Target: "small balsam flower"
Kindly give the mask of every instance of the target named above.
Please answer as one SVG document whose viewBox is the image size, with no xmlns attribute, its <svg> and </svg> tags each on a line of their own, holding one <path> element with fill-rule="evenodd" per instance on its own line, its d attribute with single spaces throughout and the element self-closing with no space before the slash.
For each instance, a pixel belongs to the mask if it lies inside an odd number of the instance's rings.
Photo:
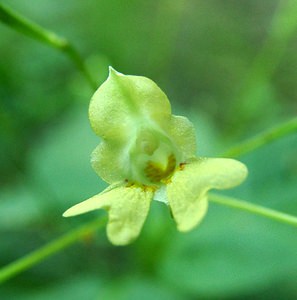
<svg viewBox="0 0 297 300">
<path fill-rule="evenodd" d="M 133 241 L 139 235 L 148 213 L 150 204 L 153 199 L 166 203 L 170 209 L 179 231 L 189 231 L 199 224 L 206 213 L 208 204 L 207 193 L 209 189 L 227 189 L 238 185 L 247 177 L 247 168 L 240 162 L 232 159 L 222 158 L 206 158 L 196 157 L 196 142 L 193 124 L 185 117 L 172 115 L 169 100 L 159 87 L 151 80 L 145 77 L 137 76 L 126 76 L 110 68 L 108 79 L 96 91 L 90 103 L 89 114 L 91 125 L 95 133 L 103 139 L 91 155 L 91 163 L 94 169 L 101 178 L 111 185 L 99 194 L 72 207 L 62 215 L 66 217 L 73 216 L 102 208 L 108 211 L 109 218 L 107 228 L 107 234 L 110 241 L 116 245 L 125 245 Z"/>
</svg>

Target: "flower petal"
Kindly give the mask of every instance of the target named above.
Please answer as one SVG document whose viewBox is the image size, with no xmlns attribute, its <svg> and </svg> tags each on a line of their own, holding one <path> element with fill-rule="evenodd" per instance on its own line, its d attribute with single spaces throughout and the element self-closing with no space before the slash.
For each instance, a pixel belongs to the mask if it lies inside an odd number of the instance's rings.
<svg viewBox="0 0 297 300">
<path fill-rule="evenodd" d="M 89 116 L 92 128 L 97 135 L 109 140 L 125 141 L 138 123 L 144 120 L 152 121 L 161 126 L 170 120 L 171 109 L 169 101 L 163 91 L 151 80 L 145 77 L 139 76 L 124 75 L 110 68 L 109 77 L 98 89 L 93 96 L 89 108 Z"/>
<path fill-rule="evenodd" d="M 187 161 L 187 160 L 196 156 L 196 147 L 197 149 L 196 142 L 195 129 L 193 124 L 185 117 L 181 116 L 172 115 L 170 124 L 169 133 L 170 136 L 180 151 L 182 156 L 180 160 L 184 162 Z"/>
<path fill-rule="evenodd" d="M 118 147 L 113 142 L 107 142 L 103 140 L 94 150 L 91 155 L 91 164 L 96 173 L 105 181 L 110 184 L 114 182 L 118 182 L 126 178 L 122 175 L 126 173 L 127 167 L 129 161 L 126 153 L 126 149 L 122 147 Z M 128 162 L 124 162 L 127 158 Z"/>
<path fill-rule="evenodd" d="M 129 187 L 119 186 L 121 187 L 110 188 L 95 196 L 68 209 L 63 215 L 63 216 L 67 217 L 88 212 L 97 209 L 103 208 L 107 210 L 109 215 L 109 219 L 107 227 L 107 234 L 110 241 L 116 245 L 124 245 L 128 244 L 138 237 L 148 213 L 153 194 L 152 190 L 145 190 L 139 187 Z"/>
<path fill-rule="evenodd" d="M 227 189 L 238 185 L 247 177 L 247 168 L 240 162 L 232 159 L 218 158 L 202 158 L 183 166 L 181 170 L 175 173 L 167 187 L 167 196 L 174 217 L 177 223 L 178 230 L 183 231 L 189 231 L 201 221 L 207 210 L 207 191 L 212 188 L 219 189 Z"/>
</svg>

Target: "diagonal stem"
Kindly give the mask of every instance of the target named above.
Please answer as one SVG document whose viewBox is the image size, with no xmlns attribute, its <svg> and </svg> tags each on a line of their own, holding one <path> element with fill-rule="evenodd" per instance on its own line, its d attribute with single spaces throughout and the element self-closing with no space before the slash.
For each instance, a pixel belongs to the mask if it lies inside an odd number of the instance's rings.
<svg viewBox="0 0 297 300">
<path fill-rule="evenodd" d="M 271 129 L 257 135 L 233 147 L 221 155 L 227 157 L 238 157 L 245 154 L 253 151 L 280 138 L 292 133 L 297 132 L 297 117 L 294 118 Z"/>
<path fill-rule="evenodd" d="M 20 273 L 28 269 L 63 249 L 70 246 L 87 235 L 94 232 L 99 229 L 105 226 L 106 218 L 101 218 L 81 226 L 67 233 L 53 241 L 30 253 L 21 258 L 18 259 L 0 269 L 0 284 L 6 281 Z"/>
<path fill-rule="evenodd" d="M 29 20 L 18 14 L 9 8 L 0 3 L 0 21 L 12 28 L 40 42 L 48 45 L 53 48 L 57 49 L 62 52 L 63 52 L 70 58 L 77 68 L 84 75 L 92 89 L 96 90 L 97 86 L 95 81 L 92 77 L 84 63 L 84 62 L 80 55 L 70 42 L 64 38 L 59 36 L 53 32 L 50 31 Z"/>
<path fill-rule="evenodd" d="M 297 226 L 297 217 L 284 213 L 271 209 L 263 207 L 259 205 L 254 204 L 231 197 L 215 194 L 211 193 L 209 196 L 209 200 L 212 202 L 223 205 L 238 209 L 240 209 L 251 213 L 260 215 L 264 217 L 272 219 L 280 222 L 289 224 L 295 226 Z"/>
<path fill-rule="evenodd" d="M 240 127 L 247 122 L 251 122 L 256 118 L 260 118 L 264 110 L 268 108 L 271 103 L 271 99 L 267 93 L 271 88 L 272 84 L 271 80 L 276 71 L 286 54 L 286 51 L 291 42 L 295 40 L 297 28 L 297 0 L 287 0 L 285 1 L 278 1 L 275 12 L 271 20 L 270 26 L 267 29 L 267 35 L 263 42 L 261 47 L 251 64 L 234 96 L 234 104 L 231 108 L 229 119 L 233 129 L 241 131 Z"/>
</svg>

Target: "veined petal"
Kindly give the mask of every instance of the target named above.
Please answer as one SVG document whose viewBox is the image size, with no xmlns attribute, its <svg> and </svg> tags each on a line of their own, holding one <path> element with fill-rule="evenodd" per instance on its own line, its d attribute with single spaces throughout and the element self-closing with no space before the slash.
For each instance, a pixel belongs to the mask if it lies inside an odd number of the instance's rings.
<svg viewBox="0 0 297 300">
<path fill-rule="evenodd" d="M 212 188 L 219 189 L 227 189 L 239 185 L 246 177 L 248 172 L 246 166 L 237 160 L 221 158 L 202 158 L 183 166 L 180 171 L 176 171 L 167 187 L 167 196 L 174 218 L 177 223 L 178 230 L 183 231 L 189 231 L 201 221 L 207 210 L 207 191 Z"/>
<path fill-rule="evenodd" d="M 104 139 L 110 139 L 122 142 L 128 140 L 134 128 L 145 121 L 151 121 L 162 127 L 170 120 L 171 109 L 169 101 L 163 91 L 151 80 L 145 77 L 139 76 L 124 75 L 110 68 L 109 77 L 98 89 L 93 96 L 89 108 L 89 116 L 92 127 L 96 134 L 100 136 Z"/>
<path fill-rule="evenodd" d="M 101 193 L 72 207 L 65 212 L 63 216 L 68 217 L 88 212 L 97 209 L 103 208 L 108 211 L 109 217 L 107 228 L 107 235 L 110 241 L 115 245 L 125 245 L 131 243 L 134 239 L 138 237 L 147 216 L 152 198 L 153 198 L 153 190 L 144 190 L 143 188 L 131 186 L 131 187 L 120 186 Z"/>
</svg>

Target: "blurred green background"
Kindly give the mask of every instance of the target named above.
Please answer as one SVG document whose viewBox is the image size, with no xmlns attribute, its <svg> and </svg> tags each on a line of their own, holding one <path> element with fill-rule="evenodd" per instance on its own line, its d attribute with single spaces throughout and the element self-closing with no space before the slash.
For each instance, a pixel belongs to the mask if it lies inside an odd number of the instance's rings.
<svg viewBox="0 0 297 300">
<path fill-rule="evenodd" d="M 297 4 L 295 0 L 264 1 L 252 0 L 200 1 L 196 0 L 126 1 L 115 0 L 55 1 L 12 0 L 2 2 L 28 18 L 73 42 L 84 58 L 98 85 L 106 79 L 109 64 L 124 74 L 142 75 L 153 79 L 165 92 L 171 101 L 173 113 L 185 115 L 196 125 L 198 142 L 198 155 L 217 156 L 234 144 L 295 116 L 297 109 Z M 166 299 L 297 299 L 297 236 L 295 228 L 256 216 L 210 203 L 208 215 L 199 227 L 187 234 L 178 233 L 166 207 L 162 203 L 154 202 L 140 238 L 128 247 L 114 247 L 107 240 L 103 229 L 28 270 L 0 286 L 0 299 L 120 299 Z M 0 164 L 0 265 L 3 266 L 78 226 L 105 213 L 95 212 L 72 219 L 64 219 L 61 215 L 70 206 L 99 192 L 106 186 L 90 167 L 89 157 L 99 140 L 90 129 L 87 112 L 92 91 L 85 79 L 62 53 L 16 32 L 0 23 Z M 297 137 L 295 133 L 240 158 L 249 168 L 249 177 L 245 184 L 227 193 L 248 201 L 297 215 Z"/>
</svg>

